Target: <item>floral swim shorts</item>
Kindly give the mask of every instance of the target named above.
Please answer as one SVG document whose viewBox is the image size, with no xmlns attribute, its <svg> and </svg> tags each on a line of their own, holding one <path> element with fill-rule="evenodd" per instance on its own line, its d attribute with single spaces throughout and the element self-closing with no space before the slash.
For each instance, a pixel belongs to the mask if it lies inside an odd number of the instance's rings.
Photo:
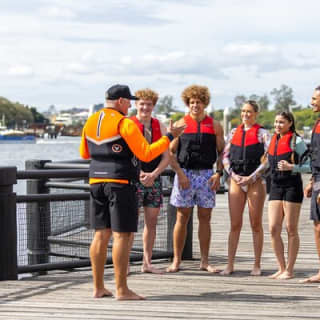
<svg viewBox="0 0 320 320">
<path fill-rule="evenodd" d="M 153 186 L 149 187 L 144 186 L 142 183 L 138 182 L 136 184 L 138 199 L 138 207 L 144 207 L 159 208 L 162 204 L 163 200 L 161 179 L 157 178 L 154 182 Z"/>
<path fill-rule="evenodd" d="M 188 169 L 190 170 L 183 169 L 183 170 L 190 182 L 190 188 L 186 189 L 179 188 L 178 178 L 175 174 L 173 187 L 171 195 L 170 202 L 173 206 L 183 208 L 190 208 L 196 205 L 203 208 L 215 208 L 215 198 L 216 192 L 211 190 L 208 182 L 209 178 L 213 175 L 213 170 L 196 170 Z"/>
</svg>

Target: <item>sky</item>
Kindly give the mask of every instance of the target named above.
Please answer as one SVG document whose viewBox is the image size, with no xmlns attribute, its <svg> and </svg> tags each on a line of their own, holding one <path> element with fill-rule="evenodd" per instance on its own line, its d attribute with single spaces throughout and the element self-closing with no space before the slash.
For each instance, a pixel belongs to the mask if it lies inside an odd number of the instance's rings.
<svg viewBox="0 0 320 320">
<path fill-rule="evenodd" d="M 193 84 L 205 85 L 210 89 L 213 109 L 221 109 L 234 106 L 234 96 L 241 94 L 248 96 L 252 94 L 262 95 L 285 84 L 293 89 L 295 99 L 299 104 L 308 105 L 314 88 L 320 84 L 320 1 L 312 0 L 164 0 L 0 0 L 0 95 L 12 101 L 33 106 L 44 112 L 52 103 L 59 109 L 70 107 L 84 107 L 103 102 L 106 89 L 115 83 L 128 84 L 132 92 L 144 88 L 150 88 L 158 92 L 160 96 L 173 95 L 174 105 L 183 108 L 183 103 L 180 97 L 184 88 Z"/>
</svg>

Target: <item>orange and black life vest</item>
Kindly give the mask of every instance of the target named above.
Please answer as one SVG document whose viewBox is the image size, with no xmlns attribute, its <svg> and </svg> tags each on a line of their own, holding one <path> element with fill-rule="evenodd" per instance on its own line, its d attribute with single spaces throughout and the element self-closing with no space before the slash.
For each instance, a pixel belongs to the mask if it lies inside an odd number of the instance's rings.
<svg viewBox="0 0 320 320">
<path fill-rule="evenodd" d="M 252 173 L 257 169 L 261 162 L 260 160 L 264 153 L 264 144 L 258 140 L 258 132 L 261 127 L 259 124 L 254 124 L 249 130 L 244 130 L 244 125 L 242 124 L 237 127 L 237 128 L 231 140 L 230 153 L 230 166 L 235 173 L 242 176 L 248 176 Z"/>
<path fill-rule="evenodd" d="M 152 139 L 152 143 L 160 139 L 162 135 L 159 120 L 155 119 L 156 118 L 151 118 Z M 161 155 L 149 162 L 142 162 L 141 160 L 141 167 L 142 171 L 147 172 L 151 172 L 156 169 L 160 162 L 161 162 L 162 157 Z M 140 122 L 136 116 L 131 117 L 131 119 L 136 123 L 143 135 L 145 134 L 145 132 L 144 125 Z"/>
<path fill-rule="evenodd" d="M 92 115 L 86 122 L 84 130 L 91 160 L 89 174 L 89 178 L 104 179 L 115 179 L 138 180 L 139 170 L 139 161 L 135 156 L 123 138 L 119 133 L 119 123 L 126 117 L 116 110 L 109 108 L 105 108 L 100 111 Z"/>
<path fill-rule="evenodd" d="M 216 142 L 216 135 L 214 127 L 214 121 L 212 117 L 207 116 L 200 122 L 193 119 L 190 115 L 186 115 L 184 119 L 186 126 L 183 134 L 179 138 L 179 143 L 177 153 L 177 159 L 181 167 L 187 169 L 211 169 L 216 161 L 217 157 Z"/>
<path fill-rule="evenodd" d="M 319 175 L 320 173 L 320 119 L 318 119 L 314 127 L 312 132 L 311 143 L 311 162 L 312 174 L 315 175 Z"/>
<path fill-rule="evenodd" d="M 268 151 L 268 159 L 271 171 L 272 180 L 278 180 L 287 179 L 298 174 L 291 171 L 279 171 L 277 168 L 278 162 L 282 160 L 286 160 L 287 162 L 292 163 L 292 153 L 294 153 L 294 164 L 299 164 L 299 157 L 297 153 L 291 148 L 291 143 L 294 132 L 290 131 L 282 136 L 274 134 L 271 140 Z"/>
</svg>

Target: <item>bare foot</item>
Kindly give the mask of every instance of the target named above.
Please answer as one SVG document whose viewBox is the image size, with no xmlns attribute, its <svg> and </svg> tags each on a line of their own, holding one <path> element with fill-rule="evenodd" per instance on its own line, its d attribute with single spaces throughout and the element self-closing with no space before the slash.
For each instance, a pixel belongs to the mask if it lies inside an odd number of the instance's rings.
<svg viewBox="0 0 320 320">
<path fill-rule="evenodd" d="M 319 273 L 315 275 L 306 279 L 300 281 L 300 283 L 313 283 L 320 282 L 320 273 Z"/>
<path fill-rule="evenodd" d="M 200 266 L 200 270 L 207 271 L 211 273 L 218 273 L 222 271 L 208 264 L 201 264 Z"/>
<path fill-rule="evenodd" d="M 149 273 L 158 274 L 162 274 L 164 273 L 163 270 L 159 269 L 156 268 L 151 265 L 144 265 L 143 267 L 142 265 L 141 272 L 144 273 Z"/>
<path fill-rule="evenodd" d="M 233 267 L 231 267 L 227 266 L 224 270 L 220 272 L 220 275 L 231 275 L 234 271 Z"/>
<path fill-rule="evenodd" d="M 280 274 L 277 278 L 278 279 L 285 280 L 292 279 L 294 277 L 293 273 L 289 273 L 288 271 L 284 271 L 284 272 Z"/>
<path fill-rule="evenodd" d="M 174 273 L 179 272 L 180 268 L 179 269 L 179 265 L 177 265 L 173 263 L 173 264 L 170 265 L 166 270 L 167 273 Z"/>
<path fill-rule="evenodd" d="M 273 279 L 277 279 L 284 271 L 278 270 L 277 272 L 269 276 L 269 278 Z"/>
<path fill-rule="evenodd" d="M 261 276 L 261 269 L 258 267 L 254 267 L 251 272 L 250 275 L 255 276 Z"/>
<path fill-rule="evenodd" d="M 139 295 L 129 289 L 127 291 L 120 295 L 121 294 L 116 294 L 116 300 L 145 300 L 145 297 Z"/>
<path fill-rule="evenodd" d="M 96 290 L 94 291 L 93 298 L 100 298 L 107 297 L 111 297 L 113 296 L 112 292 L 111 292 L 108 290 L 104 288 L 105 289 Z"/>
</svg>

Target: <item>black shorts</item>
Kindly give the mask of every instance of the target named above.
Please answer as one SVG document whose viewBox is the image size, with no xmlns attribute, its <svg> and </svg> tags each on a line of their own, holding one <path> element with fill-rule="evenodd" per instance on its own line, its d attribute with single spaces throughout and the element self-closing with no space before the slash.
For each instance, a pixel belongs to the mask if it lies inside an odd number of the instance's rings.
<svg viewBox="0 0 320 320">
<path fill-rule="evenodd" d="M 295 179 L 294 183 L 290 184 L 291 185 L 285 184 L 279 184 L 272 181 L 271 182 L 270 190 L 269 195 L 269 201 L 275 200 L 279 200 L 291 202 L 296 203 L 302 203 L 303 199 L 303 186 L 301 178 L 299 179 Z"/>
<path fill-rule="evenodd" d="M 320 191 L 319 184 L 320 186 L 320 179 L 316 178 L 316 180 L 313 185 L 312 195 L 311 200 L 311 204 L 310 219 L 314 221 L 320 221 L 320 207 L 317 203 L 317 198 Z"/>
<path fill-rule="evenodd" d="M 121 232 L 137 232 L 138 216 L 138 204 L 135 186 L 130 184 L 110 183 L 98 183 L 96 184 L 91 184 L 90 187 L 91 198 L 90 205 L 90 216 L 92 228 L 97 229 L 111 228 L 112 231 Z"/>
</svg>

